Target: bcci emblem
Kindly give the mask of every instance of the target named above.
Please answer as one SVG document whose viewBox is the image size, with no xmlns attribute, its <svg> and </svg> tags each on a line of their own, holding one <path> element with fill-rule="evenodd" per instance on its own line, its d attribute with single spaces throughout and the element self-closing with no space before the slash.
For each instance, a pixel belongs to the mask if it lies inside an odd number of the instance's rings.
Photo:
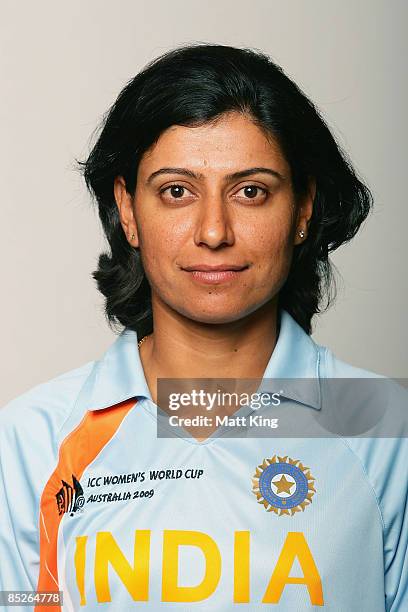
<svg viewBox="0 0 408 612">
<path fill-rule="evenodd" d="M 268 512 L 273 512 L 278 515 L 293 515 L 311 504 L 313 495 L 316 491 L 314 485 L 315 478 L 311 474 L 309 468 L 302 465 L 299 460 L 294 460 L 286 456 L 280 458 L 275 455 L 270 459 L 265 459 L 262 464 L 257 467 L 253 479 L 253 492 L 256 496 L 258 503 L 263 505 Z"/>
</svg>

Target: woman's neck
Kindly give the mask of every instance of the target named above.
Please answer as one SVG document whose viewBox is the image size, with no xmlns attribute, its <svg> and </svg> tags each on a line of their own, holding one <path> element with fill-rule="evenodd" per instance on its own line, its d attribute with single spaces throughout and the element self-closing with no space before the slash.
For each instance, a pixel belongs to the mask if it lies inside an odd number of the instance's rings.
<svg viewBox="0 0 408 612">
<path fill-rule="evenodd" d="M 154 330 L 152 334 L 140 347 L 140 356 L 148 386 L 153 400 L 157 403 L 156 391 L 158 378 L 261 378 L 276 344 L 278 333 L 278 318 L 277 301 L 269 302 L 252 314 L 240 320 L 226 324 L 207 325 L 187 319 L 174 312 L 160 306 L 153 310 Z"/>
</svg>

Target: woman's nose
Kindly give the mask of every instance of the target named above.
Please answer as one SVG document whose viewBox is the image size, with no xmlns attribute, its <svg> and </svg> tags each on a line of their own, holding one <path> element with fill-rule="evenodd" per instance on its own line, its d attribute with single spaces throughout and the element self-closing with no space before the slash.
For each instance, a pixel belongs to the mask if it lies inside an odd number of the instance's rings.
<svg viewBox="0 0 408 612">
<path fill-rule="evenodd" d="M 222 244 L 227 245 L 232 245 L 234 241 L 234 235 L 231 223 L 230 213 L 227 209 L 227 205 L 221 196 L 211 197 L 201 201 L 201 209 L 197 221 L 195 232 L 195 242 L 197 245 L 204 244 L 213 249 L 216 248 Z"/>
</svg>

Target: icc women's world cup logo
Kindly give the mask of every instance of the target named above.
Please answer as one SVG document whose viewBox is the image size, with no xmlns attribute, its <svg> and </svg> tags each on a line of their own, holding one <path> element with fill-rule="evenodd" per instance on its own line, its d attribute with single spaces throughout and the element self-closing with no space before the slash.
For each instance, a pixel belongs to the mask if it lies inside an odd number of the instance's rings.
<svg viewBox="0 0 408 612">
<path fill-rule="evenodd" d="M 56 495 L 57 506 L 59 515 L 66 513 L 69 513 L 71 517 L 84 506 L 85 500 L 82 487 L 80 483 L 73 474 L 72 477 L 72 486 L 64 480 L 61 480 L 63 486 L 61 488 Z"/>
</svg>

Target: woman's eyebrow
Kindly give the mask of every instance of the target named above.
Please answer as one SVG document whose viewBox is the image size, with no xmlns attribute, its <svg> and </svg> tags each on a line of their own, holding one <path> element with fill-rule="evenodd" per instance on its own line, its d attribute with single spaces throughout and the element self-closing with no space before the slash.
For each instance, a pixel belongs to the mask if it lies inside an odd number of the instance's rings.
<svg viewBox="0 0 408 612">
<path fill-rule="evenodd" d="M 265 173 L 273 176 L 281 180 L 285 180 L 285 177 L 277 171 L 266 167 L 254 167 L 232 173 L 225 176 L 225 180 L 228 181 L 235 180 L 260 173 Z M 151 173 L 145 184 L 150 184 L 156 176 L 164 174 L 175 174 L 187 176 L 196 179 L 203 179 L 204 175 L 200 173 L 196 173 L 186 168 L 172 167 L 165 167 Z"/>
</svg>

